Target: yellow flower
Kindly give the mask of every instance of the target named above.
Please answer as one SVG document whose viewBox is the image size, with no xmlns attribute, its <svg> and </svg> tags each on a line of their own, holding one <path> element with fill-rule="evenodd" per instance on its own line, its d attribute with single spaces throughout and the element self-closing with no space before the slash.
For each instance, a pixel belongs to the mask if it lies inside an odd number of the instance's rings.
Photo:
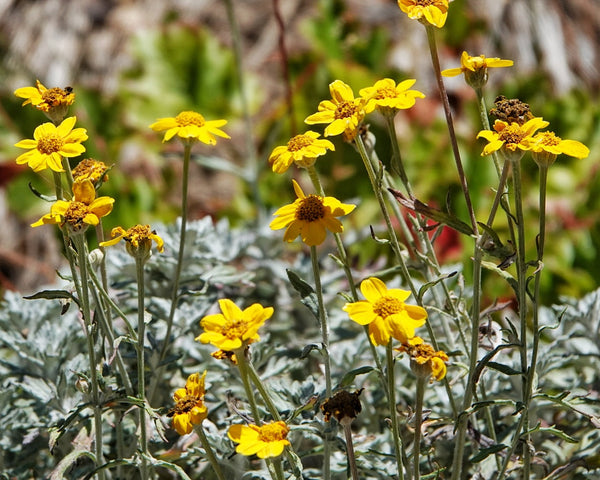
<svg viewBox="0 0 600 480">
<path fill-rule="evenodd" d="M 416 375 L 425 378 L 432 376 L 437 380 L 441 380 L 445 377 L 447 370 L 446 363 L 449 359 L 448 355 L 442 351 L 435 351 L 431 345 L 425 344 L 422 338 L 418 337 L 414 337 L 397 349 L 400 351 L 408 353 L 411 358 L 411 368 Z"/>
<path fill-rule="evenodd" d="M 318 107 L 318 112 L 311 115 L 304 120 L 309 125 L 325 123 L 329 124 L 325 129 L 324 133 L 326 137 L 337 135 L 344 133 L 344 139 L 351 141 L 356 135 L 358 126 L 362 121 L 365 115 L 363 98 L 355 98 L 351 87 L 338 79 L 329 85 L 329 87 L 332 99 L 321 101 Z"/>
<path fill-rule="evenodd" d="M 397 85 L 393 79 L 386 78 L 377 81 L 372 87 L 368 87 L 361 89 L 359 93 L 366 103 L 365 106 L 365 112 L 370 113 L 376 108 L 384 113 L 388 112 L 393 113 L 399 109 L 407 109 L 415 105 L 416 98 L 424 98 L 425 96 L 422 92 L 415 90 L 409 90 L 417 80 L 412 79 L 408 79 L 401 82 Z"/>
<path fill-rule="evenodd" d="M 308 131 L 303 134 L 297 135 L 288 141 L 287 145 L 283 146 L 279 146 L 274 149 L 269 158 L 269 162 L 272 166 L 273 172 L 278 173 L 284 173 L 290 166 L 293 163 L 302 168 L 307 168 L 313 165 L 317 157 L 325 154 L 328 149 L 334 151 L 335 147 L 329 140 L 323 139 L 319 139 L 320 134 L 312 131 Z"/>
<path fill-rule="evenodd" d="M 273 315 L 273 307 L 264 308 L 260 304 L 256 303 L 250 306 L 243 311 L 229 299 L 220 299 L 219 304 L 222 313 L 205 316 L 200 323 L 205 331 L 195 340 L 205 343 L 210 343 L 220 349 L 226 351 L 234 351 L 242 348 L 249 344 L 259 340 L 258 330 L 264 323 L 268 319 Z"/>
<path fill-rule="evenodd" d="M 35 87 L 25 87 L 15 90 L 14 94 L 18 97 L 26 99 L 22 105 L 30 104 L 42 111 L 53 121 L 57 123 L 65 117 L 69 106 L 73 104 L 75 99 L 75 95 L 71 87 L 66 87 L 63 89 L 57 87 L 48 89 L 37 79 Z"/>
<path fill-rule="evenodd" d="M 388 345 L 392 337 L 404 343 L 414 336 L 415 328 L 422 326 L 426 321 L 427 313 L 423 307 L 405 304 L 404 301 L 410 296 L 410 292 L 398 289 L 390 289 L 379 279 L 372 277 L 363 281 L 360 286 L 361 291 L 366 300 L 346 304 L 343 309 L 352 320 L 360 324 L 369 326 L 369 337 L 374 345 Z"/>
<path fill-rule="evenodd" d="M 483 55 L 477 56 L 471 56 L 464 50 L 461 56 L 461 67 L 444 70 L 440 73 L 444 76 L 451 77 L 464 73 L 466 82 L 474 88 L 480 88 L 487 83 L 488 76 L 487 69 L 491 67 L 509 67 L 513 65 L 513 61 L 501 59 L 496 57 L 492 58 L 487 58 Z"/>
<path fill-rule="evenodd" d="M 176 135 L 185 140 L 190 141 L 197 140 L 207 144 L 216 145 L 216 136 L 224 138 L 229 138 L 231 137 L 219 128 L 223 126 L 228 122 L 225 120 L 220 120 L 206 121 L 202 115 L 193 111 L 183 111 L 175 117 L 160 118 L 149 127 L 153 130 L 159 132 L 167 130 L 162 141 L 166 142 Z"/>
<path fill-rule="evenodd" d="M 73 129 L 76 121 L 76 117 L 69 117 L 62 122 L 58 127 L 49 122 L 42 124 L 36 128 L 33 135 L 34 139 L 28 139 L 22 140 L 14 145 L 17 147 L 30 150 L 17 157 L 16 164 L 27 164 L 36 172 L 49 168 L 57 172 L 63 172 L 62 163 L 62 157 L 77 157 L 85 151 L 85 147 L 80 144 L 88 138 L 85 128 L 77 128 Z"/>
<path fill-rule="evenodd" d="M 482 152 L 482 156 L 488 155 L 501 149 L 507 157 L 514 161 L 519 159 L 522 155 L 524 151 L 531 150 L 530 142 L 533 135 L 538 129 L 546 127 L 549 123 L 538 117 L 534 117 L 522 125 L 515 122 L 509 123 L 500 120 L 496 120 L 493 127 L 494 131 L 490 130 L 483 130 L 478 133 L 477 138 L 483 138 L 489 141 Z"/>
<path fill-rule="evenodd" d="M 181 436 L 189 433 L 193 430 L 193 426 L 201 424 L 203 420 L 207 417 L 208 411 L 204 403 L 206 370 L 201 376 L 197 373 L 190 375 L 186 382 L 185 388 L 181 388 L 175 391 L 173 398 L 176 404 L 171 413 L 173 417 L 172 423 L 173 427 Z"/>
<path fill-rule="evenodd" d="M 425 25 L 430 24 L 439 28 L 443 27 L 446 21 L 448 9 L 448 0 L 398 0 L 398 4 L 401 10 L 409 16 L 409 18 L 418 20 Z"/>
<path fill-rule="evenodd" d="M 554 162 L 559 154 L 565 154 L 578 159 L 586 158 L 589 154 L 589 148 L 580 142 L 572 140 L 564 140 L 557 136 L 552 132 L 540 132 L 533 136 L 525 140 L 531 150 L 533 159 L 541 166 L 549 166 Z"/>
<path fill-rule="evenodd" d="M 260 459 L 277 457 L 282 454 L 285 447 L 291 443 L 286 438 L 290 428 L 282 421 L 277 421 L 259 426 L 252 424 L 247 426 L 239 424 L 233 425 L 228 429 L 228 435 L 231 440 L 239 444 L 236 448 L 236 452 L 248 456 L 256 454 Z"/>
<path fill-rule="evenodd" d="M 104 181 L 108 181 L 108 175 L 105 174 L 109 169 L 104 162 L 88 158 L 79 162 L 72 171 L 72 176 L 75 181 L 87 179 L 91 180 L 96 185 L 100 180 Z"/>
<path fill-rule="evenodd" d="M 284 236 L 284 241 L 292 242 L 300 235 L 304 243 L 309 246 L 320 245 L 325 239 L 327 230 L 340 234 L 343 230 L 343 225 L 336 217 L 348 214 L 355 209 L 355 205 L 342 203 L 334 197 L 323 197 L 313 194 L 306 196 L 296 181 L 292 180 L 295 192 L 298 198 L 292 203 L 278 209 L 274 214 L 277 218 L 271 222 L 270 228 L 276 230 L 287 227 Z"/>
<path fill-rule="evenodd" d="M 158 251 L 163 253 L 164 249 L 164 242 L 162 238 L 157 235 L 155 231 L 151 229 L 149 225 L 140 225 L 138 224 L 126 230 L 119 226 L 112 229 L 111 234 L 112 239 L 100 243 L 100 247 L 105 247 L 115 245 L 123 238 L 126 242 L 126 248 L 129 254 L 134 257 L 141 257 L 144 261 L 150 259 L 152 242 L 156 243 Z"/>
<path fill-rule="evenodd" d="M 50 212 L 31 225 L 32 227 L 36 227 L 46 224 L 67 224 L 72 233 L 81 233 L 86 230 L 88 225 L 98 225 L 99 219 L 107 215 L 112 211 L 114 199 L 107 196 L 96 198 L 96 191 L 90 179 L 73 183 L 73 188 L 74 199 L 70 201 L 58 200 L 52 206 Z"/>
</svg>

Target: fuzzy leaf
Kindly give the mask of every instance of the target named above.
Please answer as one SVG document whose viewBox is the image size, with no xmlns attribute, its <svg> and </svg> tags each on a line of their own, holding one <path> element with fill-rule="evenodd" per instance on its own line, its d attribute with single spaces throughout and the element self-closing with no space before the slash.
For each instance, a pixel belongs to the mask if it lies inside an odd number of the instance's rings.
<svg viewBox="0 0 600 480">
<path fill-rule="evenodd" d="M 478 463 L 482 461 L 489 456 L 501 451 L 507 448 L 507 446 L 503 444 L 496 444 L 489 447 L 480 449 L 477 454 L 476 454 L 469 459 L 469 462 L 474 463 Z"/>
<path fill-rule="evenodd" d="M 299 277 L 297 274 L 290 269 L 286 269 L 286 272 L 292 286 L 301 296 L 301 302 L 308 307 L 315 317 L 315 318 L 319 319 L 319 313 L 317 296 L 312 286 Z"/>
</svg>

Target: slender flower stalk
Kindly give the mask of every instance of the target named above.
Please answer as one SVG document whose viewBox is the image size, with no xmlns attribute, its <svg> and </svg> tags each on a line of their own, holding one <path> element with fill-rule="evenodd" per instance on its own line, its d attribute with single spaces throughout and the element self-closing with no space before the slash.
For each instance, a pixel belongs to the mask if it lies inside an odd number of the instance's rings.
<svg viewBox="0 0 600 480">
<path fill-rule="evenodd" d="M 419 376 L 417 377 L 416 394 L 415 421 L 414 443 L 413 450 L 413 478 L 416 480 L 420 480 L 420 449 L 421 437 L 423 405 L 426 378 Z"/>
<path fill-rule="evenodd" d="M 215 455 L 209 440 L 208 440 L 201 423 L 194 428 L 194 430 L 200 439 L 201 442 L 206 454 L 206 456 L 218 480 L 225 480 L 225 477 L 223 473 L 219 463 Z"/>
<path fill-rule="evenodd" d="M 396 403 L 395 380 L 394 368 L 395 364 L 393 350 L 391 340 L 386 348 L 387 371 L 386 369 L 388 384 L 388 400 L 389 410 L 392 427 L 392 434 L 394 441 L 394 448 L 396 460 L 398 476 L 398 480 L 404 480 L 404 475 L 403 460 L 406 456 L 403 443 L 401 439 L 398 419 L 398 415 Z"/>
<path fill-rule="evenodd" d="M 477 223 L 469 192 L 467 181 L 462 162 L 455 132 L 453 120 L 448 97 L 442 77 L 435 36 L 435 30 L 433 25 L 425 25 L 434 70 L 444 110 L 456 166 L 472 227 L 474 235 L 479 236 Z"/>
</svg>

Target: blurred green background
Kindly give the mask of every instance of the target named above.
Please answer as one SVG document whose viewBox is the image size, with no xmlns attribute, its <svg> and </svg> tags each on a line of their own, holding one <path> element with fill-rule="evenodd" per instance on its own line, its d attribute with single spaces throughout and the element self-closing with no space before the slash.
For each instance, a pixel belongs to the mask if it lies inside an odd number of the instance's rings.
<svg viewBox="0 0 600 480">
<path fill-rule="evenodd" d="M 0 288 L 31 291 L 51 281 L 61 259 L 49 228 L 32 229 L 28 226 L 50 207 L 30 193 L 29 183 L 44 194 L 52 194 L 51 178 L 15 166 L 17 140 L 31 138 L 33 130 L 46 119 L 32 108 L 22 108 L 12 91 L 40 80 L 48 87 L 73 85 L 77 96 L 72 112 L 88 131 L 87 155 L 114 166 L 101 194 L 116 197 L 116 207 L 105 223 L 106 229 L 148 222 L 174 222 L 180 209 L 181 148 L 177 142 L 161 144 L 161 137 L 147 127 L 158 118 L 172 116 L 187 108 L 201 112 L 208 119 L 228 119 L 226 130 L 233 138 L 214 147 L 195 147 L 190 194 L 190 217 L 228 217 L 234 226 L 263 224 L 275 208 L 294 200 L 290 179 L 299 173 L 273 174 L 266 160 L 273 148 L 306 129 L 302 119 L 316 111 L 319 101 L 329 98 L 328 83 L 340 78 L 357 91 L 384 77 L 417 79 L 415 87 L 427 95 L 412 110 L 399 113 L 397 120 L 400 147 L 418 199 L 443 207 L 448 196 L 452 210 L 461 218 L 467 219 L 433 74 L 423 26 L 403 16 L 394 1 L 272 0 L 181 2 L 142 1 L 118 2 L 42 2 L 12 0 L 5 5 L 0 24 L 0 75 L 0 152 L 2 236 L 0 240 Z M 458 67 L 461 52 L 514 59 L 514 68 L 491 70 L 486 98 L 489 106 L 498 94 L 528 102 L 535 115 L 544 117 L 559 137 L 580 140 L 592 150 L 588 159 L 559 158 L 549 173 L 547 243 L 543 303 L 553 303 L 560 295 L 581 296 L 599 285 L 600 205 L 598 166 L 600 157 L 599 48 L 595 39 L 600 26 L 584 4 L 565 7 L 563 0 L 547 1 L 542 13 L 525 0 L 505 3 L 457 0 L 451 3 L 447 25 L 436 33 L 443 68 Z M 480 127 L 474 95 L 460 77 L 447 81 L 472 198 L 480 221 L 486 220 L 496 181 L 491 159 L 479 156 L 484 143 L 475 139 Z M 335 137 L 336 150 L 318 161 L 327 194 L 361 203 L 347 225 L 364 231 L 369 224 L 382 224 L 360 159 L 353 148 Z M 527 156 L 523 161 L 526 210 L 532 259 L 538 208 L 537 167 Z M 473 241 L 448 234 L 442 257 L 448 262 L 469 262 Z M 387 165 L 391 150 L 382 119 L 376 112 L 366 119 L 376 137 L 378 157 Z M 358 267 L 384 253 L 365 235 L 350 248 Z M 486 303 L 510 293 L 504 283 L 486 274 Z M 505 236 L 505 226 L 499 220 L 497 230 Z"/>
</svg>

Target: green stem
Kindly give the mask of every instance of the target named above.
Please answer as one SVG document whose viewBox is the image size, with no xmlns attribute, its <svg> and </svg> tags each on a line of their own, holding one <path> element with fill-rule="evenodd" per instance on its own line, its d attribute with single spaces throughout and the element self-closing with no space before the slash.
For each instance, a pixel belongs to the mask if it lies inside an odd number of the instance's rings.
<svg viewBox="0 0 600 480">
<path fill-rule="evenodd" d="M 394 441 L 394 446 L 399 480 L 404 480 L 404 469 L 402 463 L 402 459 L 404 458 L 403 445 L 400 437 L 397 411 L 396 404 L 395 390 L 394 359 L 391 339 L 386 348 L 387 369 L 388 389 L 389 395 L 388 395 L 390 415 L 392 427 L 392 433 Z"/>
<path fill-rule="evenodd" d="M 249 378 L 257 389 L 261 396 L 274 421 L 280 421 L 281 418 L 277 409 L 274 404 L 268 391 L 262 381 L 258 375 L 254 366 L 249 359 L 247 362 Z"/>
<path fill-rule="evenodd" d="M 415 423 L 414 444 L 413 449 L 414 471 L 414 480 L 420 480 L 420 451 L 421 435 L 422 421 L 423 405 L 425 386 L 426 378 L 421 376 L 417 376 L 416 396 Z"/>
<path fill-rule="evenodd" d="M 152 404 L 156 390 L 163 368 L 162 364 L 168 352 L 171 342 L 171 334 L 178 301 L 180 280 L 183 264 L 186 239 L 188 200 L 189 168 L 191 156 L 191 150 L 193 143 L 190 141 L 184 141 L 183 166 L 182 189 L 181 221 L 180 230 L 180 239 L 178 251 L 178 258 L 173 281 L 173 285 L 171 295 L 171 304 L 169 314 L 167 321 L 167 327 L 164 342 L 159 355 L 158 362 L 158 368 L 150 386 L 148 397 L 150 404 Z"/>
<path fill-rule="evenodd" d="M 210 464 L 218 479 L 219 480 L 225 480 L 225 476 L 224 476 L 219 463 L 215 455 L 208 439 L 201 424 L 195 427 L 194 429 L 200 439 L 201 442 L 206 453 L 207 458 Z"/>
<path fill-rule="evenodd" d="M 479 236 L 477 223 L 468 188 L 466 177 L 461 159 L 456 136 L 448 97 L 441 74 L 441 70 L 435 37 L 435 28 L 431 25 L 425 25 L 426 29 L 429 47 L 433 66 L 444 110 L 456 166 L 467 208 L 471 221 L 473 232 L 476 236 Z"/>
<path fill-rule="evenodd" d="M 469 356 L 469 368 L 461 415 L 459 415 L 456 424 L 456 430 L 454 454 L 451 480 L 457 480 L 461 479 L 462 464 L 468 420 L 468 416 L 465 412 L 471 405 L 475 391 L 474 375 L 477 363 L 477 355 L 479 344 L 479 335 L 481 284 L 481 264 L 483 257 L 483 244 L 487 238 L 485 234 L 478 237 L 476 242 L 473 263 L 473 302 L 471 314 L 471 342 Z M 510 165 L 510 161 L 505 161 L 492 207 L 486 224 L 491 228 L 506 185 Z"/>
<path fill-rule="evenodd" d="M 344 417 L 341 422 L 345 435 L 346 443 L 347 456 L 351 473 L 352 480 L 359 480 L 358 470 L 357 468 L 354 448 L 353 446 L 353 442 L 351 426 L 352 420 L 348 417 Z"/>
<path fill-rule="evenodd" d="M 140 472 L 141 480 L 147 480 L 148 476 L 148 467 L 147 463 L 148 447 L 146 426 L 145 403 L 146 405 L 145 392 L 145 367 L 144 363 L 145 323 L 145 292 L 144 269 L 144 260 L 139 255 L 135 257 L 136 263 L 136 277 L 138 289 L 137 295 L 138 301 L 138 339 L 136 347 L 138 369 L 137 367 L 138 381 L 138 397 L 142 404 L 139 409 L 140 442 L 141 454 L 141 467 Z"/>
<path fill-rule="evenodd" d="M 245 345 L 240 348 L 235 350 L 234 352 L 236 356 L 238 367 L 244 388 L 251 410 L 254 422 L 257 426 L 261 426 L 262 424 L 255 396 L 249 378 L 249 370 L 248 359 L 246 358 Z"/>
<path fill-rule="evenodd" d="M 317 297 L 320 326 L 322 338 L 322 346 L 321 351 L 324 360 L 326 391 L 325 397 L 330 398 L 332 393 L 331 368 L 331 362 L 329 352 L 329 327 L 323 301 L 323 294 L 320 276 L 316 246 L 311 246 L 310 249 L 314 280 L 315 282 L 315 289 Z M 324 480 L 329 480 L 331 475 L 330 468 L 330 447 L 328 435 L 324 432 L 323 445 L 323 476 Z"/>
<path fill-rule="evenodd" d="M 408 179 L 400 153 L 400 150 L 398 145 L 397 136 L 394 119 L 395 115 L 391 114 L 384 114 L 384 118 L 385 118 L 392 147 L 392 151 L 393 155 L 391 164 L 392 170 L 396 171 L 409 196 L 412 197 L 413 193 L 412 187 Z"/>
<path fill-rule="evenodd" d="M 482 126 L 484 130 L 491 130 L 484 96 L 483 92 L 483 88 L 479 88 L 475 90 L 477 97 L 477 102 Z M 503 166 L 498 154 L 496 150 L 492 154 L 494 164 L 498 177 L 500 178 Z"/>
<path fill-rule="evenodd" d="M 79 268 L 81 277 L 81 283 L 78 294 L 80 299 L 86 334 L 88 350 L 88 357 L 90 369 L 90 378 L 92 389 L 92 400 L 94 416 L 95 448 L 96 466 L 100 466 L 104 463 L 103 450 L 103 446 L 102 409 L 100 405 L 100 399 L 96 357 L 89 293 L 87 261 L 87 249 L 84 233 L 79 233 L 71 237 L 77 248 Z M 98 477 L 101 480 L 105 478 L 103 470 L 99 470 Z"/>
</svg>

